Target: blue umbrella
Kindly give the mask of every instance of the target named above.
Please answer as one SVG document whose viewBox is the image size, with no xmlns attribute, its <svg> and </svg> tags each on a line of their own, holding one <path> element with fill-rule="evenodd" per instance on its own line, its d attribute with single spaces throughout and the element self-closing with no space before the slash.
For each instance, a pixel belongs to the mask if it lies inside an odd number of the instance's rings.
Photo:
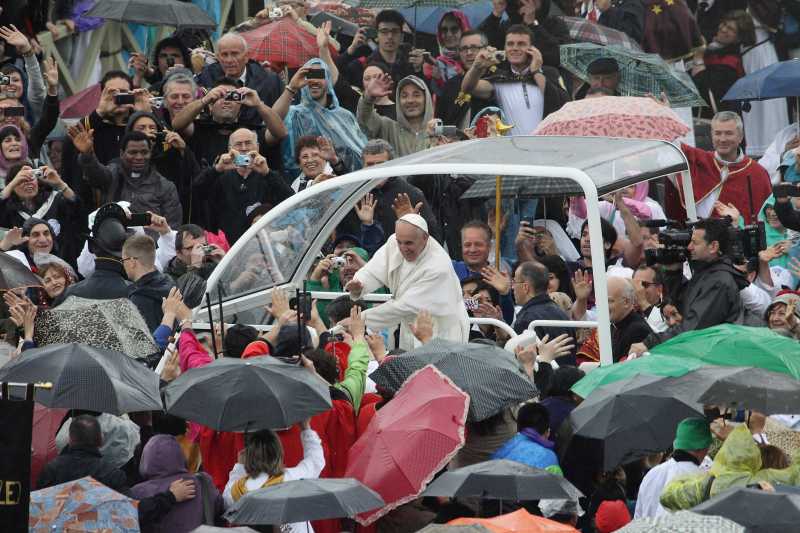
<svg viewBox="0 0 800 533">
<path fill-rule="evenodd" d="M 765 100 L 786 97 L 800 97 L 800 58 L 780 62 L 761 69 L 737 80 L 724 96 L 722 101 L 736 101 Z"/>
<path fill-rule="evenodd" d="M 404 17 L 408 24 L 419 32 L 436 35 L 439 22 L 444 14 L 455 9 L 460 9 L 467 17 L 472 28 L 476 28 L 492 11 L 492 7 L 490 2 L 482 2 L 478 3 L 468 4 L 458 8 L 434 6 L 416 8 L 412 7 L 400 9 L 398 10 Z"/>
</svg>

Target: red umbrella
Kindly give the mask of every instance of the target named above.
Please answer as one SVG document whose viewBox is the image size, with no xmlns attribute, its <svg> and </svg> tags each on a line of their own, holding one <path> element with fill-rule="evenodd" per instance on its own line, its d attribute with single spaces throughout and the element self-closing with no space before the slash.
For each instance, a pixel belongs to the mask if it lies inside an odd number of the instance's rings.
<svg viewBox="0 0 800 533">
<path fill-rule="evenodd" d="M 61 101 L 59 105 L 60 109 L 60 118 L 65 119 L 73 119 L 85 117 L 95 110 L 100 100 L 101 90 L 99 83 L 90 86 L 83 90 Z"/>
<path fill-rule="evenodd" d="M 55 437 L 68 410 L 57 408 L 48 408 L 36 403 L 34 406 L 32 438 L 31 480 L 34 485 L 43 466 L 56 457 L 58 453 L 55 442 Z"/>
<path fill-rule="evenodd" d="M 356 516 L 362 525 L 368 525 L 395 508 L 417 497 L 437 472 L 445 466 L 465 442 L 465 427 L 470 397 L 431 364 L 410 376 L 391 402 L 377 412 L 363 434 L 350 449 L 345 477 L 352 477 L 379 493 L 387 505 L 381 509 Z"/>
<path fill-rule="evenodd" d="M 300 67 L 312 58 L 318 57 L 319 51 L 316 41 L 316 36 L 301 27 L 289 17 L 283 17 L 252 30 L 239 34 L 248 42 L 248 50 L 250 58 L 259 62 L 269 61 L 273 65 L 283 68 L 285 66 L 291 69 Z M 336 52 L 331 48 L 332 53 Z"/>
</svg>

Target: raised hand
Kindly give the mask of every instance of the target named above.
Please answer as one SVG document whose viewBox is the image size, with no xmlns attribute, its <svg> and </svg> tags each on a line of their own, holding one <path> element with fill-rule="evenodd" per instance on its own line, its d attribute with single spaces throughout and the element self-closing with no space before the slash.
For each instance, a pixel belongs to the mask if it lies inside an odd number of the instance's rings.
<svg viewBox="0 0 800 533">
<path fill-rule="evenodd" d="M 374 222 L 374 214 L 377 200 L 371 193 L 367 193 L 357 204 L 354 209 L 361 223 L 365 225 L 372 225 Z"/>
<path fill-rule="evenodd" d="M 268 309 L 273 318 L 278 319 L 285 313 L 291 310 L 289 306 L 289 303 L 287 295 L 283 289 L 277 289 L 272 292 L 272 299 L 271 304 Z"/>
<path fill-rule="evenodd" d="M 43 62 L 42 74 L 50 90 L 51 95 L 56 95 L 59 82 L 59 76 L 57 63 L 53 57 L 47 57 Z"/>
<path fill-rule="evenodd" d="M 420 342 L 424 344 L 431 340 L 433 336 L 433 321 L 430 312 L 426 310 L 422 310 L 417 316 L 413 324 L 408 325 L 412 333 Z"/>
<path fill-rule="evenodd" d="M 352 306 L 350 314 L 349 331 L 353 342 L 365 340 L 365 330 L 366 332 L 365 320 L 362 314 L 360 306 Z"/>
<path fill-rule="evenodd" d="M 486 266 L 481 270 L 481 274 L 484 281 L 493 287 L 502 295 L 506 295 L 509 293 L 511 286 L 511 281 L 508 275 L 504 273 L 492 266 Z"/>
<path fill-rule="evenodd" d="M 21 55 L 26 55 L 32 51 L 32 46 L 28 38 L 13 25 L 0 27 L 0 38 L 3 38 L 9 45 L 14 46 Z"/>
<path fill-rule="evenodd" d="M 573 289 L 577 300 L 588 300 L 588 299 L 592 292 L 592 282 L 589 274 L 586 273 L 581 270 L 575 272 L 573 279 Z"/>
<path fill-rule="evenodd" d="M 391 95 L 392 91 L 392 80 L 390 75 L 386 73 L 383 73 L 370 80 L 364 89 L 364 96 L 369 100 L 374 101 Z"/>
<path fill-rule="evenodd" d="M 423 202 L 419 202 L 414 206 L 412 207 L 411 201 L 407 193 L 399 193 L 395 198 L 392 204 L 392 208 L 395 214 L 398 219 L 405 215 L 410 213 L 419 214 L 423 206 Z"/>
<path fill-rule="evenodd" d="M 29 240 L 29 237 L 22 235 L 22 228 L 14 227 L 6 233 L 0 243 L 0 249 L 7 251 L 12 249 L 25 243 Z M 6 294 L 14 294 L 9 291 L 6 291 Z"/>
<path fill-rule="evenodd" d="M 338 157 L 335 148 L 332 143 L 328 138 L 323 136 L 318 136 L 317 140 L 319 147 L 320 156 L 326 161 L 330 162 L 332 165 L 338 163 Z"/>
<path fill-rule="evenodd" d="M 573 338 L 566 334 L 563 334 L 549 341 L 549 334 L 542 338 L 537 347 L 540 361 L 551 362 L 560 357 L 565 356 L 570 354 L 574 347 Z"/>
<path fill-rule="evenodd" d="M 322 50 L 330 46 L 330 34 L 332 27 L 332 21 L 327 21 L 317 28 L 316 37 L 316 41 L 318 48 Z"/>
<path fill-rule="evenodd" d="M 725 204 L 718 201 L 714 203 L 714 208 L 720 217 L 724 217 L 729 216 L 733 224 L 737 224 L 740 216 L 739 210 L 731 203 Z"/>
<path fill-rule="evenodd" d="M 94 130 L 92 129 L 87 131 L 81 122 L 78 123 L 68 128 L 68 133 L 76 149 L 80 152 L 86 154 L 93 152 L 93 138 Z"/>
<path fill-rule="evenodd" d="M 386 348 L 383 336 L 377 333 L 365 335 L 365 339 L 372 354 L 375 360 L 380 363 L 386 355 Z"/>
</svg>

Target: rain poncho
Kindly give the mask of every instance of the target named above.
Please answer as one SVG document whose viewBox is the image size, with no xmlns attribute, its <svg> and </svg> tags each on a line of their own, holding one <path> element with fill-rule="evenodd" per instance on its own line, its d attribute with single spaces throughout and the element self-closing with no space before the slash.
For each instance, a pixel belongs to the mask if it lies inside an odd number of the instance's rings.
<svg viewBox="0 0 800 533">
<path fill-rule="evenodd" d="M 800 485 L 800 453 L 796 452 L 791 467 L 784 469 L 762 469 L 761 453 L 746 425 L 740 425 L 731 432 L 720 449 L 708 473 L 675 479 L 665 487 L 660 500 L 662 506 L 673 511 L 689 509 L 728 489 L 765 481 L 775 484 Z"/>
<path fill-rule="evenodd" d="M 323 136 L 330 140 L 346 167 L 351 170 L 359 170 L 362 166 L 361 152 L 367 140 L 352 113 L 339 105 L 339 101 L 333 89 L 334 84 L 327 66 L 321 59 L 316 58 L 308 61 L 303 67 L 321 67 L 325 72 L 328 96 L 328 106 L 324 107 L 313 99 L 307 86 L 301 89 L 301 104 L 291 106 L 285 120 L 289 136 L 283 141 L 282 150 L 284 167 L 290 174 L 299 172 L 295 151 L 295 146 L 299 138 L 306 135 Z"/>
<path fill-rule="evenodd" d="M 789 230 L 785 229 L 780 230 L 772 227 L 767 220 L 765 211 L 767 207 L 773 207 L 775 202 L 775 197 L 771 195 L 765 202 L 758 214 L 758 222 L 764 222 L 767 248 L 790 238 Z M 796 257 L 800 256 L 800 251 L 795 243 L 788 253 L 770 261 L 770 266 L 777 266 L 786 268 L 789 261 L 789 257 Z"/>
<path fill-rule="evenodd" d="M 437 30 L 437 42 L 440 50 L 440 54 L 435 60 L 435 66 L 439 69 L 440 78 L 434 81 L 434 91 L 439 95 L 442 87 L 446 81 L 465 72 L 464 67 L 461 63 L 457 49 L 449 49 L 444 46 L 444 36 L 440 29 L 443 21 L 447 16 L 455 18 L 461 28 L 462 33 L 470 29 L 469 21 L 466 15 L 460 10 L 447 11 L 441 18 Z M 433 66 L 428 64 L 423 64 L 423 73 L 427 79 L 432 79 Z"/>
</svg>

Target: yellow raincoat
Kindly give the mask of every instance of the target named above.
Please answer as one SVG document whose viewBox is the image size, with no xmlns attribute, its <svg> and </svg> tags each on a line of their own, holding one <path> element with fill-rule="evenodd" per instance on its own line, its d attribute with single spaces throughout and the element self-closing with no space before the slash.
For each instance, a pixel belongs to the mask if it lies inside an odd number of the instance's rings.
<svg viewBox="0 0 800 533">
<path fill-rule="evenodd" d="M 722 445 L 708 473 L 683 477 L 675 479 L 664 488 L 660 500 L 661 505 L 672 511 L 689 509 L 726 490 L 735 487 L 742 487 L 762 481 L 791 485 L 800 485 L 800 452 L 796 453 L 790 467 L 785 469 L 762 469 L 761 455 L 759 449 L 747 427 L 743 424 L 733 430 Z"/>
</svg>

